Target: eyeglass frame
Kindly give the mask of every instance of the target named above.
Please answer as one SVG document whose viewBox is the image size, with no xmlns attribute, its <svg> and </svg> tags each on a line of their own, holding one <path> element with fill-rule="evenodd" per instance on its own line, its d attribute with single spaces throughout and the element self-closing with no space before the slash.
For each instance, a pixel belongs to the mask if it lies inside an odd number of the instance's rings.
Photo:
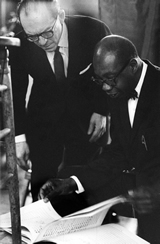
<svg viewBox="0 0 160 244">
<path fill-rule="evenodd" d="M 28 35 L 25 33 L 27 40 L 29 40 L 31 42 L 35 42 L 39 41 L 39 38 L 40 36 L 46 39 L 49 39 L 54 36 L 55 29 L 58 18 L 58 14 L 56 18 L 56 19 L 53 25 L 49 31 L 46 31 L 39 34 L 33 35 Z M 48 37 L 43 36 L 43 34 L 47 34 L 45 33 L 50 33 L 52 34 Z M 34 40 L 30 38 L 35 38 L 33 37 L 37 38 Z"/>
<path fill-rule="evenodd" d="M 101 86 L 103 86 L 103 84 L 107 84 L 108 85 L 107 81 L 106 83 L 107 79 L 109 81 L 109 85 L 113 86 L 114 85 L 116 84 L 116 81 L 115 81 L 119 75 L 123 72 L 128 65 L 130 63 L 131 59 L 129 59 L 120 70 L 116 75 L 114 78 L 108 78 L 102 79 L 98 78 L 100 79 L 94 77 L 93 75 L 91 78 L 91 80 L 95 82 L 97 84 Z"/>
</svg>

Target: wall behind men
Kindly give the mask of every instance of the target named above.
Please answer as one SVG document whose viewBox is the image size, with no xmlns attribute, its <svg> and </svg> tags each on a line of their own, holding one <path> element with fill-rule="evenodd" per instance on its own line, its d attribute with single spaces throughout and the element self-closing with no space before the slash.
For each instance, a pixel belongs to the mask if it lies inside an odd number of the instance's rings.
<svg viewBox="0 0 160 244">
<path fill-rule="evenodd" d="M 160 65 L 160 22 L 160 0 L 117 0 L 99 0 L 99 15 L 102 20 L 109 25 L 113 33 L 123 35 L 131 39 L 136 46 L 138 51 L 142 58 L 147 58 L 157 65 Z"/>
<path fill-rule="evenodd" d="M 136 46 L 141 57 L 150 59 L 154 64 L 160 65 L 160 4 L 160 0 L 59 0 L 61 7 L 65 9 L 66 14 L 80 14 L 89 15 L 100 19 L 104 21 L 110 28 L 113 33 L 123 35 L 131 39 Z M 11 15 L 11 12 L 15 10 L 15 7 L 19 0 L 0 0 L 0 28 L 5 25 L 9 26 L 9 19 Z"/>
<path fill-rule="evenodd" d="M 160 17 L 160 0 L 88 0 L 60 0 L 61 6 L 63 6 L 67 13 L 73 14 L 74 13 L 78 13 L 92 16 L 98 18 L 102 20 L 110 27 L 111 31 L 115 34 L 119 34 L 131 39 L 136 46 L 138 51 L 142 58 L 146 58 L 158 65 L 160 65 Z"/>
</svg>

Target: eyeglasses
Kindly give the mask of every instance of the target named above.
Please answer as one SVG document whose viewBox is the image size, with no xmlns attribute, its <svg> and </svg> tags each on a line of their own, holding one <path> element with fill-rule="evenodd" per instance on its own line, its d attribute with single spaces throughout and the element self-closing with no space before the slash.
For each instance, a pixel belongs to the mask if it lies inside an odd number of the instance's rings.
<svg viewBox="0 0 160 244">
<path fill-rule="evenodd" d="M 55 21 L 53 26 L 52 26 L 51 30 L 44 32 L 41 33 L 36 35 L 27 35 L 26 33 L 26 37 L 29 41 L 33 42 L 35 42 L 39 41 L 39 38 L 40 36 L 46 39 L 47 39 L 51 38 L 54 34 L 55 28 L 58 17 L 57 15 L 56 20 L 56 21 Z"/>
<path fill-rule="evenodd" d="M 103 86 L 104 83 L 111 85 L 115 85 L 116 83 L 116 81 L 115 81 L 118 76 L 123 72 L 128 65 L 130 61 L 131 60 L 127 61 L 117 74 L 114 78 L 110 78 L 100 79 L 102 78 L 92 76 L 91 79 L 93 81 L 98 84 L 98 85 Z"/>
</svg>

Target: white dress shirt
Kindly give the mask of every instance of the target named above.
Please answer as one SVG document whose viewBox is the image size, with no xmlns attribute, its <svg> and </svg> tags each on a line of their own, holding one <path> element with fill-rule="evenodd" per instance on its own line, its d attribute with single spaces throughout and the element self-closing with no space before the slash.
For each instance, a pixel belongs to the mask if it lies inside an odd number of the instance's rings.
<svg viewBox="0 0 160 244">
<path fill-rule="evenodd" d="M 65 76 L 67 77 L 68 61 L 69 56 L 68 45 L 68 31 L 65 23 L 63 23 L 63 28 L 61 37 L 59 42 L 58 45 L 60 47 L 59 50 L 62 56 L 64 63 Z M 46 52 L 48 59 L 53 70 L 54 73 L 54 67 L 53 62 L 54 64 L 54 58 L 55 52 Z"/>
<path fill-rule="evenodd" d="M 147 64 L 143 62 L 143 66 L 141 76 L 139 81 L 135 89 L 137 93 L 137 96 L 138 98 L 132 99 L 132 98 L 128 100 L 128 107 L 129 115 L 131 126 L 132 128 L 134 119 L 135 114 L 138 101 L 139 96 L 140 96 L 140 92 L 142 87 L 145 75 L 147 70 L 147 66 L 148 66 Z"/>
</svg>

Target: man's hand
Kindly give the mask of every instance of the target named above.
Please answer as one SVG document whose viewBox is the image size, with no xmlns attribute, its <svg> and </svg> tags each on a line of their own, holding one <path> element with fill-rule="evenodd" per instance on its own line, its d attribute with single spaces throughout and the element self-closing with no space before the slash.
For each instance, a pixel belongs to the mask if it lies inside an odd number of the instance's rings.
<svg viewBox="0 0 160 244">
<path fill-rule="evenodd" d="M 93 113 L 92 117 L 91 115 L 90 123 L 88 131 L 88 135 L 89 135 L 93 134 L 92 135 L 89 141 L 91 142 L 95 142 L 96 141 L 105 133 L 106 129 L 106 123 L 107 119 L 106 116 L 103 116 L 99 114 L 95 113 Z"/>
<path fill-rule="evenodd" d="M 66 178 L 68 179 L 51 179 L 46 182 L 41 188 L 39 194 L 39 199 L 44 199 L 44 202 L 47 202 L 53 198 L 58 195 L 67 195 L 73 193 L 76 189 L 77 191 L 77 185 L 75 181 L 71 178 Z"/>
<path fill-rule="evenodd" d="M 29 155 L 29 149 L 28 144 L 24 141 L 22 142 L 20 142 L 16 143 L 16 150 L 17 160 L 18 158 L 17 162 L 18 164 L 23 170 L 28 171 L 29 167 L 28 163 Z"/>
<path fill-rule="evenodd" d="M 7 90 L 7 86 L 5 85 L 1 85 L 0 83 L 0 92 L 2 92 L 6 90 Z"/>
<path fill-rule="evenodd" d="M 133 206 L 137 212 L 142 214 L 149 213 L 155 209 L 160 203 L 160 193 L 158 193 L 157 188 L 151 187 L 141 187 L 136 190 L 128 192 L 128 200 Z"/>
</svg>

